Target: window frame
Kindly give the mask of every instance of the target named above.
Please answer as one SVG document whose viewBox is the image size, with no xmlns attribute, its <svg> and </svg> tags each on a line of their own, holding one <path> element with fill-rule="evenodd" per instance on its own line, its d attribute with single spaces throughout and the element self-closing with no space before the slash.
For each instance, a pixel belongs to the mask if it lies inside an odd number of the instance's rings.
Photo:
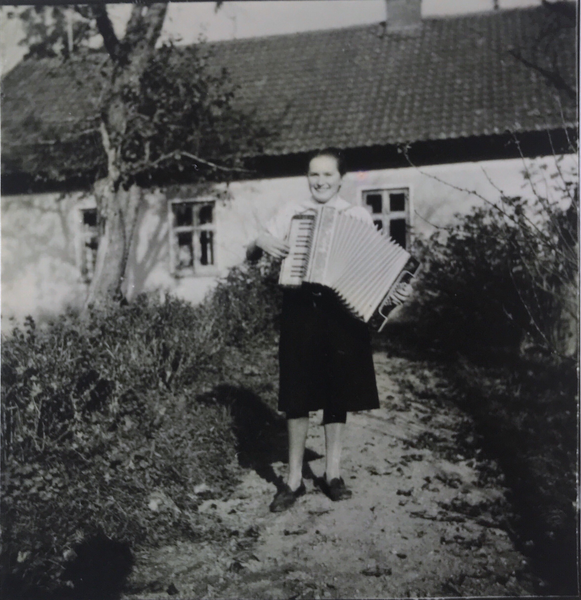
<svg viewBox="0 0 581 600">
<path fill-rule="evenodd" d="M 205 197 L 182 199 L 169 199 L 168 206 L 169 259 L 171 275 L 177 278 L 214 276 L 219 275 L 219 269 L 217 263 L 217 238 L 216 215 L 217 202 L 215 197 Z M 177 234 L 182 233 L 192 233 L 193 266 L 178 268 L 177 261 L 177 251 L 178 247 Z M 196 245 L 195 238 L 196 232 L 208 231 L 212 234 L 211 249 L 213 264 L 203 265 L 196 259 Z M 174 209 L 175 205 L 192 205 L 192 225 L 174 225 Z M 200 225 L 195 223 L 195 205 L 212 205 L 212 222 Z"/>
<path fill-rule="evenodd" d="M 405 223 L 405 247 L 408 251 L 412 242 L 411 231 L 411 190 L 409 186 L 392 186 L 388 187 L 371 187 L 360 190 L 361 198 L 361 205 L 368 210 L 375 224 L 380 218 L 382 223 L 382 231 L 385 235 L 389 235 L 391 221 L 399 220 L 403 219 Z M 390 195 L 402 193 L 405 195 L 405 203 L 404 210 L 396 211 L 391 211 L 390 206 Z M 379 194 L 382 198 L 382 213 L 373 213 L 366 199 L 369 194 Z"/>
<path fill-rule="evenodd" d="M 80 202 L 77 207 L 76 263 L 79 273 L 79 281 L 86 285 L 90 284 L 93 278 L 99 243 L 99 217 L 97 205 L 94 199 L 87 199 Z M 89 243 L 96 238 L 97 242 L 96 248 L 92 250 L 94 257 L 91 271 L 88 267 L 87 252 L 90 247 Z M 96 224 L 93 226 L 85 226 L 85 212 L 94 211 L 96 216 Z"/>
</svg>

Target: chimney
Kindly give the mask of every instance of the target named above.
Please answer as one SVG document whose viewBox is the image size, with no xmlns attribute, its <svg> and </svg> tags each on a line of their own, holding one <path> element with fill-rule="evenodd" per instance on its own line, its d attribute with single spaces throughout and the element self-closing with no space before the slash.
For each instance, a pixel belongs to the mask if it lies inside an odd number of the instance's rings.
<svg viewBox="0 0 581 600">
<path fill-rule="evenodd" d="M 387 30 L 407 30 L 419 26 L 421 22 L 421 0 L 385 0 L 387 13 Z"/>
</svg>

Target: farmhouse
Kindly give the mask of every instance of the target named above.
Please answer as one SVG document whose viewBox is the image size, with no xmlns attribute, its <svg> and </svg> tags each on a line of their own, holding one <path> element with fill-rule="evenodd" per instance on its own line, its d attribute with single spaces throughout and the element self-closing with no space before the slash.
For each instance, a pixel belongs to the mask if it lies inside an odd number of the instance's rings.
<svg viewBox="0 0 581 600">
<path fill-rule="evenodd" d="M 128 298 L 147 290 L 168 290 L 194 302 L 200 301 L 218 278 L 244 259 L 245 246 L 280 205 L 308 193 L 303 174 L 307 152 L 330 145 L 344 150 L 349 168 L 341 194 L 350 202 L 367 207 L 378 225 L 405 247 L 481 200 L 533 193 L 530 178 L 541 172 L 541 187 L 552 184 L 548 174 L 557 163 L 561 171 L 574 168 L 577 125 L 575 66 L 575 3 L 562 2 L 530 8 L 421 19 L 420 0 L 388 0 L 387 22 L 339 29 L 212 43 L 212 62 L 225 66 L 239 90 L 237 102 L 276 132 L 254 164 L 256 173 L 247 179 L 207 186 L 181 181 L 146 189 L 124 284 Z M 94 71 L 71 61 L 65 67 L 58 59 L 24 60 L 2 80 L 2 321 L 30 314 L 39 318 L 82 303 L 91 277 L 98 243 L 96 204 L 89 184 L 106 160 L 99 140 L 97 102 L 103 85 L 99 73 L 106 57 L 97 54 L 91 59 Z"/>
</svg>

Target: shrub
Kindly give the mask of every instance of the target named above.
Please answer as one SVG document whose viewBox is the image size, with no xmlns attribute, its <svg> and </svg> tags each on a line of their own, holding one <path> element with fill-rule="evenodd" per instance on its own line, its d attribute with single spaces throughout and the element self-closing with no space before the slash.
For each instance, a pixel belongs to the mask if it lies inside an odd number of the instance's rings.
<svg viewBox="0 0 581 600">
<path fill-rule="evenodd" d="M 231 487 L 237 476 L 235 437 L 228 408 L 196 402 L 199 387 L 221 368 L 222 343 L 207 312 L 170 297 L 161 302 L 143 295 L 130 305 L 91 313 L 85 321 L 70 313 L 39 330 L 31 318 L 19 329 L 2 343 L 2 478 L 2 540 L 3 590 L 17 596 L 25 589 L 56 588 L 63 584 L 62 571 L 81 542 L 99 534 L 133 545 L 145 541 L 155 544 L 170 538 L 201 535 L 196 508 L 204 494 L 219 495 Z"/>
<path fill-rule="evenodd" d="M 445 230 L 437 230 L 428 241 L 418 243 L 418 252 L 424 268 L 416 283 L 416 292 L 406 311 L 422 343 L 450 352 L 505 348 L 515 351 L 526 341 L 533 342 L 539 348 L 555 354 L 573 354 L 576 350 L 576 331 L 578 320 L 576 308 L 577 236 L 578 197 L 576 193 L 566 210 L 539 197 L 532 203 L 522 198 L 503 198 L 497 206 L 486 205 L 475 208 L 469 215 L 457 218 L 456 223 Z"/>
<path fill-rule="evenodd" d="M 92 311 L 83 319 L 70 312 L 39 329 L 30 317 L 22 329 L 16 329 L 2 343 L 2 465 L 3 487 L 2 510 L 2 589 L 18 598 L 36 589 L 58 590 L 70 575 L 75 551 L 84 552 L 91 541 L 113 540 L 133 547 L 140 543 L 155 544 L 172 539 L 203 535 L 209 523 L 202 524 L 196 510 L 201 498 L 223 494 L 232 487 L 238 474 L 236 433 L 230 404 L 240 395 L 235 387 L 228 402 L 206 401 L 206 392 L 235 370 L 244 376 L 244 361 L 253 346 L 275 341 L 280 300 L 275 262 L 266 259 L 232 269 L 202 304 L 196 307 L 168 295 L 163 301 L 144 294 L 128 305 Z M 272 381 L 258 383 L 272 394 Z M 273 411 L 262 410 L 272 420 Z"/>
<path fill-rule="evenodd" d="M 279 263 L 265 256 L 255 263 L 246 263 L 230 270 L 227 276 L 221 280 L 202 306 L 204 312 L 213 316 L 214 327 L 224 344 L 239 347 L 262 341 L 273 341 L 277 335 L 282 296 L 278 285 Z"/>
</svg>

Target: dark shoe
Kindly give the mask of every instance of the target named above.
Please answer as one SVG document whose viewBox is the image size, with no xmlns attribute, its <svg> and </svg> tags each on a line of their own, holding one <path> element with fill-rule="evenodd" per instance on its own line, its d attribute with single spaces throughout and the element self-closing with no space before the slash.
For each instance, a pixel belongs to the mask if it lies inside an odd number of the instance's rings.
<svg viewBox="0 0 581 600">
<path fill-rule="evenodd" d="M 295 500 L 306 493 L 306 488 L 302 480 L 300 486 L 294 491 L 286 484 L 277 492 L 270 506 L 270 512 L 282 512 L 290 508 L 295 502 Z"/>
<path fill-rule="evenodd" d="M 342 478 L 334 478 L 329 483 L 324 475 L 320 482 L 320 486 L 322 490 L 331 500 L 336 501 L 344 500 L 352 497 L 352 491 L 347 488 Z"/>
</svg>

